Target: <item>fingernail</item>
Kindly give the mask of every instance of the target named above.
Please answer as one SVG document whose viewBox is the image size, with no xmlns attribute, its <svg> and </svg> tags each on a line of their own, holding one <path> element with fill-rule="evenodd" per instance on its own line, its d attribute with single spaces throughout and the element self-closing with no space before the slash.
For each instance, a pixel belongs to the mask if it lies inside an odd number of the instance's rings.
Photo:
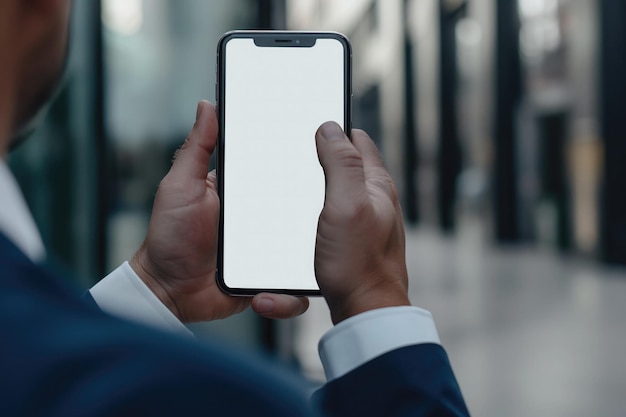
<svg viewBox="0 0 626 417">
<path fill-rule="evenodd" d="M 275 308 L 275 303 L 272 299 L 266 298 L 262 298 L 257 302 L 256 307 L 256 311 L 259 313 L 265 314 L 273 312 Z"/>
<path fill-rule="evenodd" d="M 320 134 L 325 140 L 330 141 L 342 140 L 345 138 L 345 134 L 338 124 L 333 122 L 326 122 L 320 127 L 319 132 Z"/>
</svg>

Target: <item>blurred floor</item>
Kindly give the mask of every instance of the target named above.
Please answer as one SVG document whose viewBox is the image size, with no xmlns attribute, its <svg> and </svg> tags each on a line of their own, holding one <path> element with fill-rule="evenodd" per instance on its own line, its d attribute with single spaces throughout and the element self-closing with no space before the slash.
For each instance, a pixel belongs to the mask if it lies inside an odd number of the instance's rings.
<svg viewBox="0 0 626 417">
<path fill-rule="evenodd" d="M 587 261 L 559 255 L 548 249 L 495 248 L 483 243 L 479 225 L 465 227 L 456 238 L 445 238 L 434 232 L 422 230 L 407 231 L 407 251 L 413 303 L 429 310 L 434 314 L 442 341 L 450 357 L 472 415 L 485 417 L 568 416 L 626 416 L 626 360 L 622 357 L 626 351 L 626 270 L 608 268 Z M 322 300 L 313 300 L 311 311 L 299 319 L 297 345 L 304 367 L 311 376 L 321 378 L 323 374 L 315 348 L 320 335 L 330 327 L 327 309 Z"/>
</svg>

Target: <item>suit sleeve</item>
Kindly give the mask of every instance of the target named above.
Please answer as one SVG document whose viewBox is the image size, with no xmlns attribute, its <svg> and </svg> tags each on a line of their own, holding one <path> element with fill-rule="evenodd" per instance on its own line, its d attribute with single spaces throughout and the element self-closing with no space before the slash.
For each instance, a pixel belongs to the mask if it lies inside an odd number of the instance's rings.
<svg viewBox="0 0 626 417">
<path fill-rule="evenodd" d="M 92 307 L 94 307 L 98 308 L 98 306 L 93 297 L 89 291 L 85 291 L 81 296 L 81 300 L 86 304 Z"/>
<path fill-rule="evenodd" d="M 361 417 L 374 416 L 400 417 L 405 416 L 455 416 L 470 416 L 446 353 L 439 344 L 420 344 L 394 350 L 372 360 L 343 376 L 328 383 L 314 395 L 314 399 L 327 416 L 357 416 Z"/>
</svg>

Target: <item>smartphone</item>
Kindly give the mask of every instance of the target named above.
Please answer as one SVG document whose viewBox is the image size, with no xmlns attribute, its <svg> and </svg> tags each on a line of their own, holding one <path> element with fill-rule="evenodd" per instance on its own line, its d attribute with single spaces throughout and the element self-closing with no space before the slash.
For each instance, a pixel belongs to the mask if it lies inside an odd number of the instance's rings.
<svg viewBox="0 0 626 417">
<path fill-rule="evenodd" d="M 223 291 L 233 295 L 253 295 L 260 292 L 271 292 L 298 295 L 320 295 L 314 272 L 314 256 L 318 219 L 323 206 L 325 193 L 325 178 L 317 156 L 315 134 L 319 126 L 327 121 L 337 122 L 348 133 L 351 129 L 351 49 L 349 41 L 342 34 L 325 32 L 235 31 L 224 35 L 218 44 L 217 104 L 220 129 L 217 156 L 218 190 L 221 202 L 217 270 L 218 284 Z"/>
</svg>

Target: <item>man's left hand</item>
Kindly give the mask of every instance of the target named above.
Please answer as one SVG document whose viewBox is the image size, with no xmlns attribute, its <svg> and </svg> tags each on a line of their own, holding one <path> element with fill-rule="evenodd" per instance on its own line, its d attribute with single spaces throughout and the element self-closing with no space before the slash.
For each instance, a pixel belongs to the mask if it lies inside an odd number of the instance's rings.
<svg viewBox="0 0 626 417">
<path fill-rule="evenodd" d="M 217 145 L 218 125 L 214 106 L 203 100 L 198 105 L 195 125 L 177 154 L 169 172 L 161 182 L 154 205 L 148 233 L 144 242 L 129 264 L 143 281 L 168 308 L 183 322 L 205 321 L 225 318 L 245 310 L 250 304 L 258 314 L 270 318 L 290 318 L 301 314 L 309 307 L 308 299 L 277 294 L 261 293 L 252 298 L 242 297 L 232 297 L 223 293 L 217 286 L 216 279 L 217 241 L 220 206 L 215 172 L 208 173 L 211 155 Z"/>
</svg>

